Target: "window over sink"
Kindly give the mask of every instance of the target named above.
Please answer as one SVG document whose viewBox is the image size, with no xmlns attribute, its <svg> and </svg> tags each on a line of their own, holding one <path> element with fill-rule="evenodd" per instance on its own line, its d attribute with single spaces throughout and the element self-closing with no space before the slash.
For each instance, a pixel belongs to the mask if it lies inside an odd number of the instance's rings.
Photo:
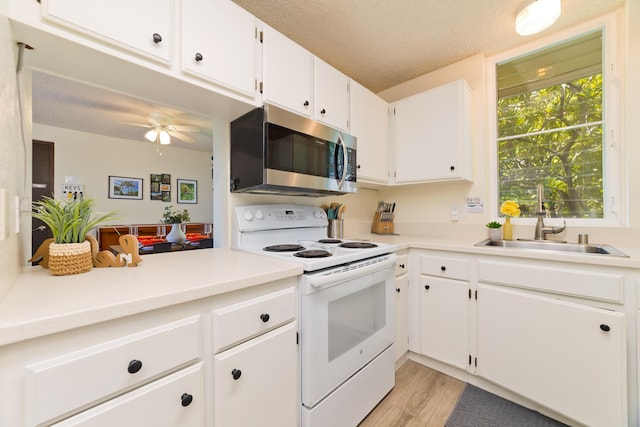
<svg viewBox="0 0 640 427">
<path fill-rule="evenodd" d="M 506 200 L 516 200 L 520 205 L 522 218 L 535 218 L 537 209 L 537 185 L 542 184 L 545 189 L 545 208 L 552 218 L 588 220 L 618 224 L 620 192 L 618 154 L 618 97 L 613 83 L 617 68 L 615 62 L 612 24 L 608 23 L 538 48 L 495 61 L 496 143 L 495 159 L 497 196 L 495 202 L 497 207 Z"/>
</svg>

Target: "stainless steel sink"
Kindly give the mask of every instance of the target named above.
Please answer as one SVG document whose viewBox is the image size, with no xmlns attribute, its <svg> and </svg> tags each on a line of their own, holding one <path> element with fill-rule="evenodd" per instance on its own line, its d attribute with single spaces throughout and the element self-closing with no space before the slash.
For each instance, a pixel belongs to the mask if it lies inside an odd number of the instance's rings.
<svg viewBox="0 0 640 427">
<path fill-rule="evenodd" d="M 547 251 L 564 252 L 587 254 L 593 254 L 620 257 L 629 257 L 626 254 L 609 245 L 599 244 L 584 244 L 560 242 L 548 240 L 504 240 L 492 241 L 488 239 L 475 244 L 474 246 L 511 248 L 518 249 L 527 249 Z"/>
</svg>

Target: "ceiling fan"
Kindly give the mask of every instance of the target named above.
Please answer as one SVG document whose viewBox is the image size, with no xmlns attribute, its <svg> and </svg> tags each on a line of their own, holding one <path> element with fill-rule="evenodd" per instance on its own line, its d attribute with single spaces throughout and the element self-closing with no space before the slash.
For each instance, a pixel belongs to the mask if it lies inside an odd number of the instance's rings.
<svg viewBox="0 0 640 427">
<path fill-rule="evenodd" d="M 151 113 L 148 119 L 149 124 L 130 123 L 133 125 L 144 127 L 150 129 L 144 135 L 147 140 L 163 145 L 167 145 L 171 143 L 171 136 L 188 143 L 193 143 L 195 140 L 183 132 L 199 132 L 198 127 L 187 125 L 172 125 L 173 117 L 167 114 L 159 113 Z"/>
</svg>

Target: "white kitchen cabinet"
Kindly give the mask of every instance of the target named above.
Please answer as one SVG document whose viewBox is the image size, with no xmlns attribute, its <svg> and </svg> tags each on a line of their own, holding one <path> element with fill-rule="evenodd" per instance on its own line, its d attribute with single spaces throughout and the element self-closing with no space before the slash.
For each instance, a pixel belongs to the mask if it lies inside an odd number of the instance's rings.
<svg viewBox="0 0 640 427">
<path fill-rule="evenodd" d="M 84 0 L 42 0 L 42 12 L 45 19 L 126 50 L 166 64 L 171 64 L 174 33 L 173 24 L 173 0 L 141 0 L 133 2 L 126 0 L 104 0 L 92 1 L 89 8 Z"/>
<path fill-rule="evenodd" d="M 472 119 L 471 91 L 465 80 L 458 80 L 404 99 L 392 104 L 394 127 L 393 138 L 395 146 L 395 184 L 405 184 L 449 180 L 472 180 L 472 137 L 471 133 Z"/>
<path fill-rule="evenodd" d="M 357 138 L 357 176 L 358 182 L 362 181 L 381 184 L 387 184 L 389 180 L 389 147 L 388 143 L 389 135 L 389 107 L 387 102 L 354 80 L 350 81 L 350 134 Z"/>
<path fill-rule="evenodd" d="M 325 62 L 314 56 L 314 117 L 316 120 L 338 129 L 349 132 L 349 78 L 345 75 Z"/>
<path fill-rule="evenodd" d="M 253 97 L 257 91 L 257 84 L 255 60 L 259 42 L 255 17 L 229 0 L 211 0 L 207 1 L 185 0 L 181 2 L 181 22 L 182 34 L 181 65 L 184 72 L 237 91 Z"/>
<path fill-rule="evenodd" d="M 121 396 L 117 398 L 53 425 L 55 427 L 98 427 L 131 426 L 177 427 L 204 427 L 204 406 L 207 404 L 203 392 L 203 364 L 199 363 L 190 367 Z"/>
<path fill-rule="evenodd" d="M 469 354 L 469 282 L 458 280 L 443 279 L 438 277 L 422 275 L 420 282 L 420 299 L 421 353 L 427 356 L 465 370 L 469 364 L 468 360 Z"/>
<path fill-rule="evenodd" d="M 313 55 L 308 51 L 285 36 L 267 25 L 263 23 L 263 80 L 262 89 L 264 102 L 275 104 L 307 117 L 313 117 Z"/>
<path fill-rule="evenodd" d="M 409 350 L 409 285 L 408 262 L 408 256 L 405 250 L 403 253 L 399 253 L 396 263 L 395 289 L 396 293 L 396 328 L 395 351 L 395 360 L 397 361 L 403 357 Z"/>
<path fill-rule="evenodd" d="M 290 323 L 216 355 L 214 359 L 214 414 L 216 426 L 228 426 L 247 427 L 260 425 L 271 426 L 297 426 L 297 360 L 296 323 Z"/>
<path fill-rule="evenodd" d="M 297 422 L 298 347 L 297 342 L 297 325 L 295 321 L 296 301 L 296 287 L 290 287 L 281 290 L 216 309 L 213 313 L 212 320 L 214 363 L 214 417 L 216 426 L 253 426 L 258 425 L 295 426 Z"/>
<path fill-rule="evenodd" d="M 627 426 L 626 383 L 626 343 L 625 314 L 507 288 L 479 283 L 477 309 L 478 373 L 493 382 L 589 426 Z"/>
</svg>

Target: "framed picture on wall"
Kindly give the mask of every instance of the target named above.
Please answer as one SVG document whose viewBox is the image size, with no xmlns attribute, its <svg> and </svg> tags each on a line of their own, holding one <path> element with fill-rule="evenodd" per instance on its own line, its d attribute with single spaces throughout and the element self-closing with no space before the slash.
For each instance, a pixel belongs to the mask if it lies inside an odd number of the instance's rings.
<svg viewBox="0 0 640 427">
<path fill-rule="evenodd" d="M 161 174 L 150 174 L 150 181 L 151 179 L 150 188 L 150 200 L 155 200 L 162 201 L 162 192 L 161 188 L 162 176 Z"/>
<path fill-rule="evenodd" d="M 178 189 L 177 194 L 177 203 L 186 204 L 197 204 L 197 180 L 177 179 L 177 185 Z"/>
<path fill-rule="evenodd" d="M 108 197 L 114 199 L 124 199 L 143 200 L 143 178 L 136 178 L 113 176 L 109 176 L 108 193 Z"/>
</svg>

